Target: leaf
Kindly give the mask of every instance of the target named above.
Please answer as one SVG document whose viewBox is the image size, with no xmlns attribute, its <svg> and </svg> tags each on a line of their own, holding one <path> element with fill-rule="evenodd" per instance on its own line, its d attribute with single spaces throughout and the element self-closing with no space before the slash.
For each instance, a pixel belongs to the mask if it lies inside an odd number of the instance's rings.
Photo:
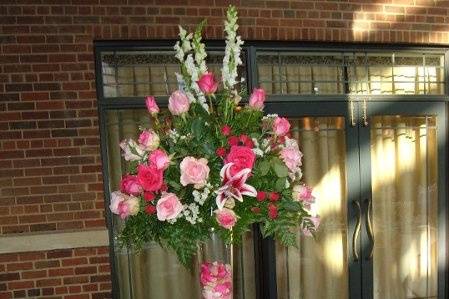
<svg viewBox="0 0 449 299">
<path fill-rule="evenodd" d="M 282 207 L 286 210 L 294 212 L 299 212 L 301 209 L 299 202 L 289 201 L 290 200 L 286 200 L 282 202 Z"/>
<path fill-rule="evenodd" d="M 204 123 L 202 119 L 200 118 L 196 118 L 198 119 L 193 120 L 191 128 L 192 133 L 198 141 L 199 140 L 201 139 L 204 127 Z"/>
<path fill-rule="evenodd" d="M 202 145 L 204 152 L 210 156 L 213 156 L 215 152 L 213 144 L 206 142 L 202 144 Z"/>
<path fill-rule="evenodd" d="M 284 164 L 280 163 L 276 163 L 272 165 L 273 169 L 278 177 L 280 178 L 284 178 L 288 176 L 288 169 Z"/>
<path fill-rule="evenodd" d="M 263 176 L 267 175 L 268 171 L 269 173 L 270 165 L 268 161 L 263 161 L 259 163 L 259 169 L 262 176 Z"/>
<path fill-rule="evenodd" d="M 175 189 L 175 190 L 179 190 L 181 189 L 181 185 L 176 182 L 173 180 L 167 180 L 168 185 Z"/>
<path fill-rule="evenodd" d="M 285 188 L 285 183 L 286 179 L 284 178 L 278 178 L 276 181 L 275 186 L 275 190 L 278 192 L 280 192 L 284 190 Z"/>
</svg>

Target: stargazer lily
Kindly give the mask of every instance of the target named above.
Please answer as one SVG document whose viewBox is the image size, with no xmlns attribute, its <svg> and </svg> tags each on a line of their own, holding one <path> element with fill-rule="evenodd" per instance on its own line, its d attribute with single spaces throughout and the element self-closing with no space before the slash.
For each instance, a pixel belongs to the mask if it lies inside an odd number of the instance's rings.
<svg viewBox="0 0 449 299">
<path fill-rule="evenodd" d="M 257 193 L 256 189 L 252 186 L 245 183 L 252 169 L 246 168 L 241 170 L 233 176 L 231 174 L 231 168 L 234 163 L 226 163 L 220 171 L 220 175 L 222 179 L 223 186 L 218 189 L 217 193 L 216 202 L 219 209 L 221 210 L 224 206 L 228 198 L 232 198 L 237 200 L 241 202 L 243 201 L 243 195 L 254 197 L 256 197 Z"/>
</svg>

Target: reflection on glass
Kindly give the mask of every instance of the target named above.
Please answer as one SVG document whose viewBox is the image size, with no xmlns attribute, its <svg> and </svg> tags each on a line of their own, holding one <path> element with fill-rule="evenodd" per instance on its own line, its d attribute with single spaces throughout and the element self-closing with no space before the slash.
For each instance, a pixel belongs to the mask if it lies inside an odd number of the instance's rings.
<svg viewBox="0 0 449 299">
<path fill-rule="evenodd" d="M 155 298 L 162 299 L 185 298 L 199 298 L 199 275 L 197 269 L 190 271 L 186 269 L 179 263 L 175 254 L 162 248 L 158 244 L 150 243 L 140 252 L 131 252 L 126 249 L 115 248 L 115 260 L 121 299 L 146 299 Z M 119 142 L 124 139 L 129 138 L 137 139 L 140 127 L 151 128 L 151 119 L 146 109 L 108 110 L 107 119 L 107 142 L 110 190 L 118 190 L 121 176 L 126 170 L 120 153 Z M 255 286 L 253 240 L 252 233 L 248 232 L 244 237 L 239 247 L 234 247 L 234 299 L 255 298 Z M 113 217 L 113 229 L 116 235 L 119 231 L 124 222 L 118 217 Z"/>
<path fill-rule="evenodd" d="M 374 299 L 436 298 L 437 293 L 437 144 L 435 122 L 435 117 L 376 116 L 371 118 L 371 152 L 374 236 L 373 270 L 374 274 Z"/>
<path fill-rule="evenodd" d="M 314 187 L 314 193 L 318 199 L 316 208 L 322 219 L 321 225 L 315 239 L 301 236 L 298 230 L 299 242 L 299 248 L 286 248 L 280 245 L 276 245 L 277 279 L 278 298 L 325 299 L 348 299 L 347 229 L 347 215 L 345 157 L 346 148 L 345 143 L 344 117 L 306 117 L 290 120 L 293 126 L 294 137 L 299 140 L 300 147 L 306 158 L 303 162 L 304 181 Z"/>
</svg>

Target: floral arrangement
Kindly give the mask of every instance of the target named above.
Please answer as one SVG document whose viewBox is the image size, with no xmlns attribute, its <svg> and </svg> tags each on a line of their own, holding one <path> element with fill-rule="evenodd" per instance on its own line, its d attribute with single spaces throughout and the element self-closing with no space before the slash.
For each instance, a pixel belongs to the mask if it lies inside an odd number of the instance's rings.
<svg viewBox="0 0 449 299">
<path fill-rule="evenodd" d="M 296 245 L 296 229 L 299 225 L 306 235 L 314 234 L 320 219 L 310 211 L 315 199 L 310 188 L 301 182 L 302 154 L 295 139 L 291 139 L 290 124 L 287 119 L 274 114 L 264 116 L 263 111 L 266 96 L 264 89 L 256 88 L 248 97 L 236 70 L 242 63 L 240 56 L 242 42 L 237 33 L 237 10 L 232 6 L 228 9 L 225 23 L 226 45 L 220 82 L 216 81 L 215 75 L 208 70 L 205 60 L 207 56 L 201 35 L 203 21 L 193 33 L 188 33 L 180 26 L 179 40 L 175 45 L 176 57 L 181 65 L 181 74 L 176 74 L 180 89 L 172 93 L 168 101 L 168 110 L 160 110 L 153 96 L 146 97 L 146 105 L 152 119 L 152 128 L 142 128 L 138 140 L 123 140 L 120 145 L 127 164 L 127 174 L 122 177 L 119 191 L 112 192 L 110 210 L 126 222 L 119 236 L 120 244 L 140 248 L 145 242 L 155 241 L 174 250 L 183 264 L 189 266 L 199 243 L 207 239 L 212 229 L 219 232 L 227 243 L 238 242 L 252 224 L 259 223 L 264 236 L 273 236 L 286 246 Z M 203 284 L 207 284 L 209 275 L 225 275 L 218 280 L 226 282 L 226 270 L 214 265 L 205 265 L 203 271 L 204 277 Z"/>
</svg>

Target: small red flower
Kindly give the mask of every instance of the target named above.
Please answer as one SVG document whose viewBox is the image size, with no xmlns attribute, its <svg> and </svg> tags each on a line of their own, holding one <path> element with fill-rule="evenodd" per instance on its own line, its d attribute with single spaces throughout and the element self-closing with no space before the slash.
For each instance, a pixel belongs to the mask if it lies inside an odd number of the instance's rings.
<svg viewBox="0 0 449 299">
<path fill-rule="evenodd" d="M 278 201 L 280 197 L 279 193 L 275 192 L 271 192 L 269 196 L 269 200 L 272 201 Z"/>
<path fill-rule="evenodd" d="M 152 205 L 149 205 L 145 207 L 145 212 L 150 215 L 155 214 L 156 212 L 156 207 Z"/>
<path fill-rule="evenodd" d="M 266 193 L 262 191 L 258 191 L 257 194 L 256 198 L 258 201 L 262 201 L 265 200 L 266 196 Z"/>
<path fill-rule="evenodd" d="M 229 136 L 231 133 L 231 127 L 227 125 L 224 125 L 221 129 L 221 133 L 225 136 Z"/>
<path fill-rule="evenodd" d="M 278 211 L 277 206 L 271 203 L 268 206 L 268 214 L 269 218 L 274 219 L 276 219 L 278 216 Z"/>
<path fill-rule="evenodd" d="M 243 145 L 247 147 L 252 148 L 254 147 L 254 144 L 251 138 L 248 136 L 244 134 L 243 134 L 239 136 L 239 140 Z"/>
<path fill-rule="evenodd" d="M 217 156 L 221 157 L 223 158 L 226 154 L 226 149 L 222 147 L 220 147 L 216 149 L 216 152 Z"/>
<path fill-rule="evenodd" d="M 145 201 L 150 202 L 154 200 L 155 198 L 155 197 L 154 193 L 150 192 L 146 192 L 145 191 L 144 196 Z"/>
<path fill-rule="evenodd" d="M 239 138 L 236 136 L 230 136 L 228 139 L 228 144 L 231 146 L 237 146 L 239 143 Z"/>
<path fill-rule="evenodd" d="M 262 211 L 261 210 L 259 207 L 252 207 L 251 210 L 253 213 L 258 214 Z"/>
</svg>

